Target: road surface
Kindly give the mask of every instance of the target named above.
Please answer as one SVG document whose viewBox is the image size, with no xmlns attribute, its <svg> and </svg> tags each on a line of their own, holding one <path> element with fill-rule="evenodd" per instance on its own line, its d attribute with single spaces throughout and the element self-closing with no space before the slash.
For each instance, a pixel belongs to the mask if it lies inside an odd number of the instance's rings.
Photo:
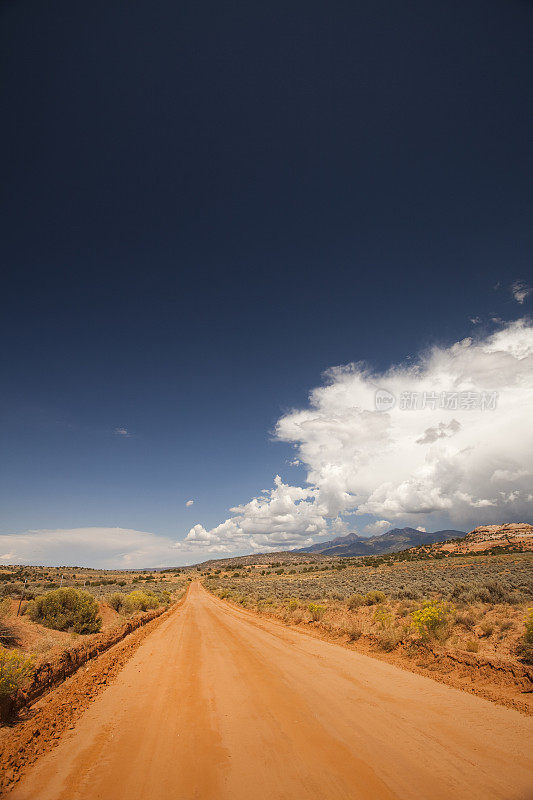
<svg viewBox="0 0 533 800">
<path fill-rule="evenodd" d="M 58 746 L 37 762 L 9 796 L 10 800 L 285 800 L 488 800 L 495 798 L 529 800 L 533 798 L 533 722 L 519 713 L 363 655 L 314 638 L 231 607 L 211 596 L 198 584 L 192 584 L 186 602 L 149 635 L 113 683 L 91 705 L 72 730 L 63 736 Z"/>
</svg>

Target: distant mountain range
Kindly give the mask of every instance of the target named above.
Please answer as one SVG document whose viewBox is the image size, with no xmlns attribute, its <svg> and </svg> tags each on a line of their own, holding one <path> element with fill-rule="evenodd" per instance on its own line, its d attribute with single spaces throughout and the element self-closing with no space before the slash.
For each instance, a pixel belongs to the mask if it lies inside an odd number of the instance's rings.
<svg viewBox="0 0 533 800">
<path fill-rule="evenodd" d="M 422 545 L 431 545 L 436 543 L 464 537 L 466 533 L 462 531 L 452 530 L 443 530 L 432 532 L 421 531 L 408 527 L 403 528 L 394 528 L 383 534 L 371 537 L 362 537 L 353 532 L 332 540 L 315 544 L 294 552 L 307 553 L 312 553 L 330 556 L 357 556 L 372 555 L 395 552 Z"/>
</svg>

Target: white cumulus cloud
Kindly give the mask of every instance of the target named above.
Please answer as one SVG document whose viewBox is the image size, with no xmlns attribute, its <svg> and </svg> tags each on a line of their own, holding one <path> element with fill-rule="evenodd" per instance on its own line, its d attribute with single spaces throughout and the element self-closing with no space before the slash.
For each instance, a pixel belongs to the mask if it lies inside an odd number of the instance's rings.
<svg viewBox="0 0 533 800">
<path fill-rule="evenodd" d="M 186 507 L 190 507 L 194 504 L 194 500 L 192 499 L 190 499 L 185 503 Z"/>
<path fill-rule="evenodd" d="M 533 327 L 526 320 L 520 320 L 481 340 L 466 339 L 447 348 L 435 347 L 421 356 L 416 364 L 398 365 L 383 373 L 374 373 L 364 366 L 354 364 L 329 370 L 326 385 L 311 392 L 309 408 L 288 413 L 278 421 L 277 438 L 297 445 L 299 457 L 308 468 L 308 482 L 317 489 L 317 498 L 332 515 L 352 510 L 393 519 L 413 515 L 445 512 L 453 519 L 500 519 L 512 515 L 527 516 L 532 510 L 527 497 L 533 474 L 533 427 L 530 422 L 533 399 Z M 399 401 L 385 413 L 373 409 L 375 390 L 384 386 Z M 514 499 L 509 502 L 509 485 L 494 476 L 501 469 L 523 472 L 513 483 Z"/>
<path fill-rule="evenodd" d="M 380 532 L 393 521 L 415 525 L 423 514 L 425 524 L 473 524 L 530 518 L 533 507 L 531 488 L 533 481 L 533 427 L 530 416 L 533 405 L 533 325 L 524 319 L 503 325 L 496 333 L 476 339 L 469 338 L 447 347 L 435 347 L 384 372 L 375 372 L 361 362 L 332 368 L 325 374 L 325 383 L 311 392 L 307 408 L 293 410 L 280 418 L 274 431 L 278 440 L 295 446 L 297 459 L 307 471 L 307 487 L 289 486 L 277 476 L 273 490 L 231 510 L 232 516 L 210 531 L 197 524 L 178 548 L 201 546 L 210 552 L 233 552 L 246 549 L 266 550 L 299 546 L 342 528 L 346 517 L 365 514 L 376 518 L 364 529 L 370 533 Z M 375 409 L 375 393 L 379 389 L 388 391 L 397 401 L 387 411 Z"/>
<path fill-rule="evenodd" d="M 211 553 L 227 553 L 245 549 L 260 551 L 276 549 L 286 549 L 311 543 L 314 537 L 325 532 L 327 528 L 326 515 L 327 509 L 318 502 L 316 489 L 291 486 L 283 483 L 280 477 L 276 476 L 273 489 L 264 491 L 261 496 L 254 498 L 247 503 L 230 509 L 233 516 L 211 530 L 207 530 L 200 524 L 193 526 L 184 540 L 176 545 L 177 549 L 194 549 L 200 547 Z"/>
<path fill-rule="evenodd" d="M 378 520 L 365 526 L 365 531 L 370 534 L 375 535 L 382 534 L 394 526 L 388 521 L 386 520 Z"/>
</svg>

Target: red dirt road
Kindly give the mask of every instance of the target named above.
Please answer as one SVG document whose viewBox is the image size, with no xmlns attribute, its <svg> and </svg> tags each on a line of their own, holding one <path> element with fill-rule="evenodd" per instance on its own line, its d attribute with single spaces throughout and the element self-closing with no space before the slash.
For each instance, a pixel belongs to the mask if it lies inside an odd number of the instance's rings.
<svg viewBox="0 0 533 800">
<path fill-rule="evenodd" d="M 268 800 L 492 800 L 533 800 L 533 719 L 398 668 L 237 610 L 208 595 L 200 585 L 192 584 L 186 602 L 148 637 L 115 680 L 94 702 L 56 748 L 36 763 L 9 796 L 10 800 Z"/>
</svg>

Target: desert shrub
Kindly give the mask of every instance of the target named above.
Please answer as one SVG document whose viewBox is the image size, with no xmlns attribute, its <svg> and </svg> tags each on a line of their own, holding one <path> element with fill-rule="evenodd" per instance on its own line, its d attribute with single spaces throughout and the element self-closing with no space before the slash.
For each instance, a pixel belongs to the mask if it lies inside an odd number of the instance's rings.
<svg viewBox="0 0 533 800">
<path fill-rule="evenodd" d="M 516 603 L 519 599 L 516 592 L 511 589 L 500 581 L 494 580 L 483 583 L 479 583 L 472 586 L 467 586 L 463 584 L 455 584 L 449 595 L 450 599 L 465 604 L 480 602 L 489 604 Z"/>
<path fill-rule="evenodd" d="M 533 664 L 533 608 L 530 607 L 528 616 L 525 621 L 525 629 L 523 639 L 518 645 L 516 649 L 516 653 L 526 664 Z"/>
<path fill-rule="evenodd" d="M 453 607 L 448 604 L 429 601 L 420 608 L 412 612 L 411 616 L 413 625 L 422 638 L 444 638 L 449 631 L 453 620 Z"/>
<path fill-rule="evenodd" d="M 411 601 L 401 601 L 396 608 L 396 612 L 399 617 L 405 617 L 413 611 L 417 606 Z"/>
<path fill-rule="evenodd" d="M 408 588 L 406 589 L 402 589 L 398 590 L 397 595 L 398 599 L 409 600 L 418 600 L 420 597 L 420 593 L 417 589 L 413 588 Z"/>
<path fill-rule="evenodd" d="M 144 611 L 157 608 L 159 605 L 159 598 L 154 594 L 150 592 L 141 590 L 134 590 L 124 597 L 122 607 L 125 613 L 134 613 L 140 611 Z"/>
<path fill-rule="evenodd" d="M 307 620 L 306 611 L 302 608 L 297 608 L 291 616 L 291 624 L 299 624 Z"/>
<path fill-rule="evenodd" d="M 455 583 L 449 593 L 450 600 L 458 601 L 462 599 L 463 595 L 468 592 L 468 588 L 465 584 L 461 583 Z"/>
<path fill-rule="evenodd" d="M 376 637 L 379 647 L 383 650 L 388 652 L 392 650 L 398 645 L 402 638 L 402 634 L 399 628 L 392 626 L 379 631 L 376 635 Z"/>
<path fill-rule="evenodd" d="M 119 612 L 123 606 L 124 598 L 124 594 L 119 592 L 115 592 L 106 597 L 108 605 L 116 611 Z"/>
<path fill-rule="evenodd" d="M 401 639 L 401 632 L 394 622 L 394 617 L 391 611 L 386 608 L 378 608 L 374 614 L 374 621 L 378 623 L 379 629 L 376 635 L 376 639 L 380 648 L 386 651 L 389 651 L 395 648 Z"/>
<path fill-rule="evenodd" d="M 466 641 L 465 645 L 465 649 L 469 652 L 471 652 L 475 653 L 479 651 L 479 641 L 474 639 L 471 639 Z"/>
<path fill-rule="evenodd" d="M 350 610 L 353 610 L 364 605 L 365 605 L 365 596 L 359 593 L 355 593 L 349 597 L 347 601 L 347 605 Z"/>
<path fill-rule="evenodd" d="M 499 581 L 493 580 L 494 581 L 489 581 L 474 590 L 476 597 L 479 601 L 492 604 L 503 603 L 513 603 L 517 602 L 516 593 L 510 590 L 509 588 Z"/>
<path fill-rule="evenodd" d="M 373 590 L 368 592 L 365 597 L 365 604 L 369 606 L 385 602 L 387 598 L 385 593 L 377 590 Z"/>
<path fill-rule="evenodd" d="M 356 619 L 345 617 L 342 622 L 341 626 L 343 631 L 347 634 L 350 641 L 356 641 L 362 636 L 363 632 L 362 627 Z"/>
<path fill-rule="evenodd" d="M 488 637 L 491 636 L 494 631 L 494 624 L 488 620 L 484 620 L 480 625 L 480 628 L 484 637 Z"/>
<path fill-rule="evenodd" d="M 525 621 L 525 625 L 524 642 L 529 645 L 533 645 L 533 608 L 528 609 L 529 613 Z"/>
<path fill-rule="evenodd" d="M 13 645 L 17 643 L 17 637 L 15 629 L 9 622 L 8 619 L 11 613 L 11 601 L 7 598 L 0 600 L 0 644 L 7 645 Z"/>
<path fill-rule="evenodd" d="M 69 587 L 52 590 L 30 601 L 25 611 L 33 621 L 56 630 L 71 630 L 77 633 L 85 634 L 98 632 L 101 628 L 102 621 L 99 615 L 98 604 L 94 597 L 87 592 Z"/>
<path fill-rule="evenodd" d="M 378 608 L 374 614 L 374 621 L 378 623 L 381 628 L 389 627 L 393 622 L 393 615 L 391 611 L 387 608 Z"/>
<path fill-rule="evenodd" d="M 474 611 L 470 609 L 465 610 L 467 611 L 461 611 L 457 613 L 456 618 L 456 622 L 461 625 L 462 625 L 468 629 L 473 629 L 477 621 L 477 617 Z"/>
<path fill-rule="evenodd" d="M 309 603 L 308 610 L 311 614 L 313 621 L 319 621 L 323 616 L 326 610 L 324 606 L 318 605 L 314 603 Z"/>
<path fill-rule="evenodd" d="M 18 691 L 23 688 L 27 680 L 32 676 L 35 669 L 33 659 L 27 656 L 19 650 L 9 650 L 0 646 L 0 700 L 10 697 Z"/>
<path fill-rule="evenodd" d="M 294 612 L 299 606 L 299 601 L 295 598 L 291 598 L 287 603 L 287 611 L 290 613 Z"/>
</svg>

